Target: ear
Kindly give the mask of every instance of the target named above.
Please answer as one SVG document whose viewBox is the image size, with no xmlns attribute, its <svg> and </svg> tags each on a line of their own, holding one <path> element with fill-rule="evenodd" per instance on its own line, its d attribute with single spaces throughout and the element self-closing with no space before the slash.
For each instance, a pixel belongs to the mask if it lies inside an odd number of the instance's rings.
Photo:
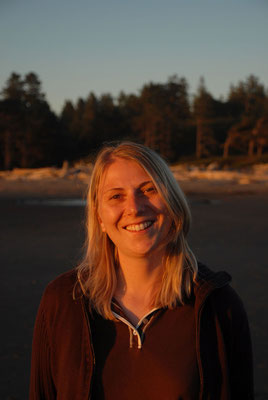
<svg viewBox="0 0 268 400">
<path fill-rule="evenodd" d="M 106 232 L 105 226 L 104 225 L 98 213 L 98 220 L 100 224 L 101 228 L 103 232 Z"/>
</svg>

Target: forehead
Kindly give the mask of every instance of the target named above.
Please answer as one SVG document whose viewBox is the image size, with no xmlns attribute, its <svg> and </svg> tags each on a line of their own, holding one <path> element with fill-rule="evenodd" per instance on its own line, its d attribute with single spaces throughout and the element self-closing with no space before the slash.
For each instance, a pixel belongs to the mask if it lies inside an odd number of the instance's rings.
<svg viewBox="0 0 268 400">
<path fill-rule="evenodd" d="M 120 158 L 115 158 L 105 169 L 100 181 L 100 185 L 99 186 L 100 190 L 106 189 L 112 187 L 118 187 L 132 185 L 138 185 L 146 181 L 151 181 L 152 179 L 142 166 L 138 162 L 131 160 Z"/>
</svg>

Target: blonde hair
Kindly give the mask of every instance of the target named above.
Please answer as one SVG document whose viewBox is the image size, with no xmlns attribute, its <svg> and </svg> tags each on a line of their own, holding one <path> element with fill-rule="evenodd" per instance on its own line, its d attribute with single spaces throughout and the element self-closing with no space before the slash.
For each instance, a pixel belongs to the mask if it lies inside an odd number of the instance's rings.
<svg viewBox="0 0 268 400">
<path fill-rule="evenodd" d="M 105 146 L 99 153 L 93 170 L 87 198 L 87 227 L 86 250 L 84 258 L 78 267 L 78 279 L 84 294 L 89 298 L 91 307 L 95 308 L 99 314 L 108 319 L 114 319 L 111 309 L 111 302 L 117 283 L 116 268 L 118 267 L 116 247 L 106 233 L 102 231 L 98 217 L 98 192 L 101 179 L 108 166 L 117 158 L 121 158 L 137 162 L 150 176 L 165 204 L 172 221 L 172 231 L 166 249 L 164 272 L 160 289 L 156 295 L 154 306 L 173 308 L 178 304 L 182 304 L 192 295 L 193 283 L 196 277 L 198 268 L 196 259 L 187 242 L 186 237 L 190 227 L 191 217 L 189 207 L 182 191 L 165 161 L 155 152 L 147 147 L 140 144 L 129 142 L 123 142 L 116 145 Z"/>
</svg>

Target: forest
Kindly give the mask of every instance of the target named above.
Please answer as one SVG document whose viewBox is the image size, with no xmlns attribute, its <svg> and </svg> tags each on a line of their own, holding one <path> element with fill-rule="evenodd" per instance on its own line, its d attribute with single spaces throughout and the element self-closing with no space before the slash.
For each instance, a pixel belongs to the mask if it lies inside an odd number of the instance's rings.
<svg viewBox="0 0 268 400">
<path fill-rule="evenodd" d="M 176 75 L 169 77 L 165 83 L 150 82 L 143 85 L 138 94 L 127 94 L 122 91 L 116 99 L 108 93 L 97 96 L 91 91 L 85 99 L 79 98 L 75 104 L 67 99 L 59 115 L 55 114 L 51 109 L 42 90 L 42 84 L 37 74 L 31 71 L 23 76 L 13 71 L 7 80 L 0 93 L 0 170 L 7 170 L 18 168 L 33 168 L 47 166 L 61 166 L 64 160 L 71 162 L 83 159 L 91 160 L 96 152 L 104 142 L 127 140 L 137 141 L 153 148 L 170 162 L 177 162 L 188 158 L 202 160 L 213 156 L 224 159 L 234 156 L 244 156 L 259 161 L 268 151 L 268 91 L 256 76 L 252 75 L 230 87 L 226 99 L 215 99 L 207 89 L 203 78 L 200 78 L 199 86 L 195 95 L 190 95 L 187 80 Z"/>
</svg>

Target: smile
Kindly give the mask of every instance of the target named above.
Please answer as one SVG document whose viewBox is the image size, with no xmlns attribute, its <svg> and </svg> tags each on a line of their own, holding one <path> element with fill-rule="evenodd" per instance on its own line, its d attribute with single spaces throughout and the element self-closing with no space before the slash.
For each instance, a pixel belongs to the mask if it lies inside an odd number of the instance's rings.
<svg viewBox="0 0 268 400">
<path fill-rule="evenodd" d="M 148 221 L 138 224 L 129 225 L 124 228 L 125 229 L 129 231 L 134 231 L 136 232 L 144 230 L 150 227 L 154 222 L 155 221 Z"/>
</svg>

